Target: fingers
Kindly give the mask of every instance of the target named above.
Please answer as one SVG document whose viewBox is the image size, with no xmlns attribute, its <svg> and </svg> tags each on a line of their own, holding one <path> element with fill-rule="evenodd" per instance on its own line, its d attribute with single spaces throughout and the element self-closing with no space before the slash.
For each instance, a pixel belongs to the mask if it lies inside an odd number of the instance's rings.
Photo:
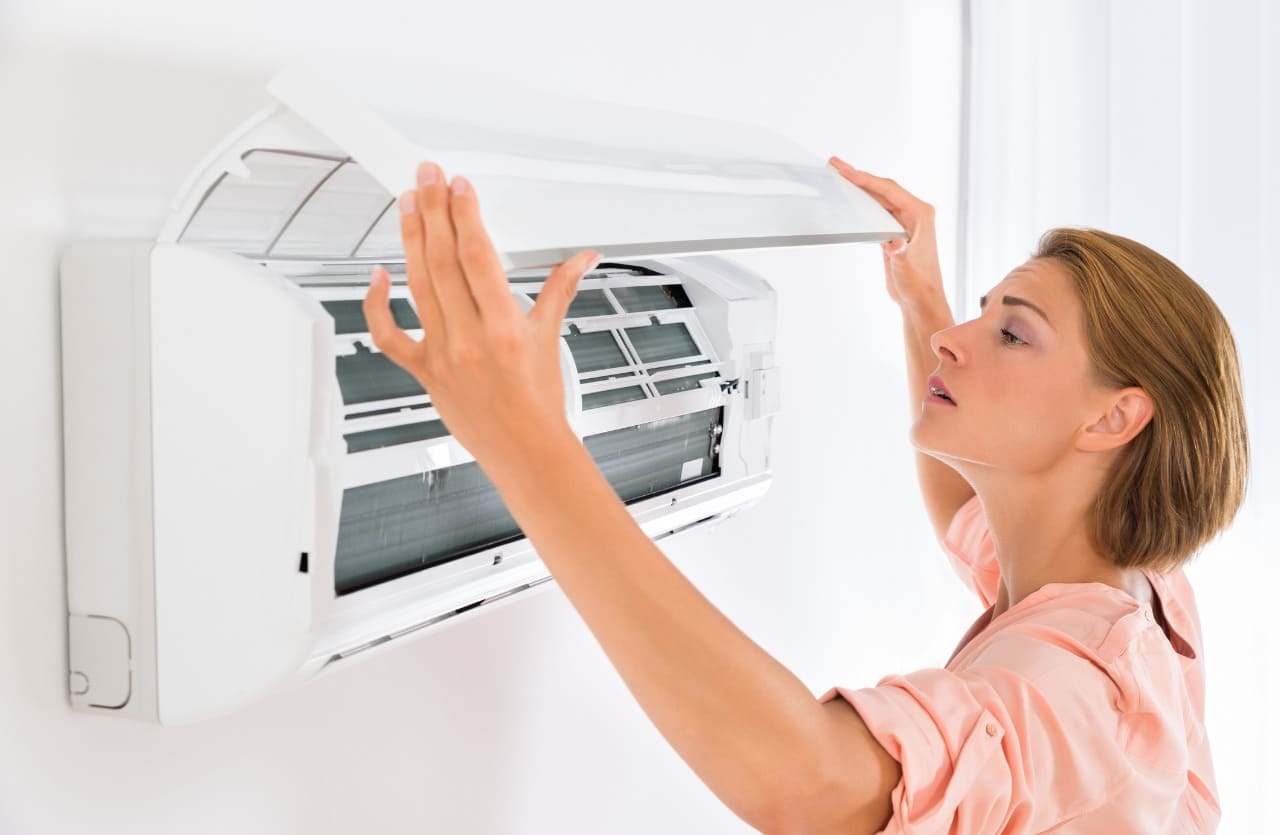
<svg viewBox="0 0 1280 835">
<path fill-rule="evenodd" d="M 856 169 L 834 155 L 828 161 L 845 179 L 861 188 L 869 194 L 898 220 L 914 238 L 915 227 L 918 223 L 932 219 L 934 210 L 932 206 L 916 197 L 900 186 L 892 179 L 876 177 L 865 171 Z"/>
<path fill-rule="evenodd" d="M 457 259 L 456 233 L 450 214 L 450 199 L 441 169 L 433 163 L 424 162 L 418 168 L 417 206 L 425 233 L 424 257 L 428 279 L 447 325 L 449 339 L 453 339 L 456 331 L 467 331 L 474 328 L 478 321 L 478 313 L 475 302 Z"/>
<path fill-rule="evenodd" d="M 893 216 L 905 228 L 908 224 L 904 209 L 880 194 L 868 188 L 865 180 L 866 174 L 851 167 L 832 156 L 830 163 L 848 181 L 864 189 L 873 199 Z"/>
<path fill-rule="evenodd" d="M 829 161 L 842 175 L 868 192 L 885 200 L 899 208 L 908 208 L 915 204 L 923 202 L 900 186 L 894 180 L 874 176 L 867 172 L 853 167 L 837 157 L 832 156 Z"/>
<path fill-rule="evenodd" d="M 576 292 L 577 286 L 583 275 L 593 269 L 601 261 L 601 254 L 593 250 L 586 250 L 559 265 L 550 273 L 529 317 L 542 326 L 551 328 L 557 336 L 565 314 Z"/>
<path fill-rule="evenodd" d="M 430 279 L 425 260 L 425 234 L 421 216 L 417 209 L 417 191 L 407 191 L 399 197 L 398 206 L 406 263 L 406 275 L 410 291 L 414 298 L 426 338 L 437 339 L 444 335 L 444 327 L 441 309 Z"/>
<path fill-rule="evenodd" d="M 401 366 L 406 366 L 411 364 L 420 344 L 401 329 L 396 323 L 391 311 L 389 302 L 390 276 L 384 268 L 380 266 L 374 270 L 363 304 L 363 311 L 373 343 L 388 357 Z"/>
<path fill-rule="evenodd" d="M 467 283 L 481 313 L 482 319 L 519 316 L 521 311 L 510 290 L 510 286 L 500 259 L 481 220 L 477 195 L 466 177 L 455 176 L 450 187 L 451 215 L 456 234 L 458 259 Z"/>
</svg>

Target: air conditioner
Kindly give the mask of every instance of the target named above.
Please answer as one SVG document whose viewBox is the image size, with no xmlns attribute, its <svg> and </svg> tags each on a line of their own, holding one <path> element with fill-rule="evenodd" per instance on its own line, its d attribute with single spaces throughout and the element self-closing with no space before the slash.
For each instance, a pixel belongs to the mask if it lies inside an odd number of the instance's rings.
<svg viewBox="0 0 1280 835">
<path fill-rule="evenodd" d="M 473 181 L 517 300 L 529 310 L 551 265 L 593 246 L 607 259 L 582 280 L 563 327 L 561 354 L 569 421 L 639 524 L 655 539 L 726 517 L 760 498 L 769 485 L 770 418 L 779 409 L 779 372 L 774 363 L 775 296 L 769 283 L 714 251 L 888 239 L 904 232 L 875 202 L 804 151 L 757 127 L 478 87 L 404 90 L 290 69 L 268 84 L 276 102 L 233 133 L 178 191 L 172 215 L 155 241 L 75 241 L 62 258 L 62 298 L 70 702 L 75 709 L 171 724 L 207 718 L 505 601 L 520 592 L 546 587 L 550 577 L 470 454 L 450 436 L 418 382 L 379 353 L 367 334 L 360 307 L 374 263 L 392 271 L 392 310 L 403 328 L 419 327 L 407 289 L 393 196 L 408 186 L 418 160 L 431 159 Z"/>
</svg>

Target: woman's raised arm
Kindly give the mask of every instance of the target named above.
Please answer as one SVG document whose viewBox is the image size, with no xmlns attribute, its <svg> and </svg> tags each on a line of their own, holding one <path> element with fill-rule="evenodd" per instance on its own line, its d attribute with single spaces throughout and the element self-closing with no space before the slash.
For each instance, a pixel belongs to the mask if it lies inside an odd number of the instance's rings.
<svg viewBox="0 0 1280 835">
<path fill-rule="evenodd" d="M 400 198 L 408 284 L 418 306 L 425 337 L 418 342 L 397 326 L 389 310 L 387 271 L 377 268 L 363 306 L 374 342 L 388 357 L 419 378 L 449 429 L 491 479 L 519 525 L 655 726 L 712 791 L 742 819 L 764 832 L 874 831 L 888 819 L 890 791 L 900 778 L 897 764 L 870 734 L 855 711 L 840 699 L 822 705 L 801 681 L 733 625 L 677 569 L 636 523 L 567 423 L 558 354 L 561 323 L 580 278 L 600 256 L 588 250 L 555 268 L 530 314 L 521 313 L 481 220 L 476 195 L 462 176 L 447 187 L 439 167 L 426 162 L 419 170 L 419 187 Z"/>
<path fill-rule="evenodd" d="M 913 419 L 920 416 L 922 399 L 929 394 L 927 378 L 939 365 L 930 343 L 932 333 L 955 324 L 943 288 L 937 249 L 933 206 L 915 197 L 892 180 L 878 177 L 854 168 L 833 156 L 829 161 L 843 177 L 867 192 L 899 221 L 909 236 L 908 240 L 896 239 L 882 244 L 886 286 L 891 298 L 901 308 L 905 341 L 910 413 Z M 918 480 L 926 508 L 938 541 L 943 539 L 956 512 L 975 492 L 966 480 L 948 465 L 918 450 L 915 455 Z"/>
</svg>

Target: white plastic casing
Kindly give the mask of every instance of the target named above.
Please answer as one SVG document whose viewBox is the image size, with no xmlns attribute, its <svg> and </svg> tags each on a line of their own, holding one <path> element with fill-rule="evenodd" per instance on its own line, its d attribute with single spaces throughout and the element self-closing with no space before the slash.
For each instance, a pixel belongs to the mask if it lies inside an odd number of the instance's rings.
<svg viewBox="0 0 1280 835">
<path fill-rule="evenodd" d="M 870 198 L 767 132 L 644 111 L 598 118 L 568 138 L 551 136 L 555 107 L 532 108 L 527 97 L 455 123 L 449 108 L 493 99 L 474 95 L 420 100 L 418 114 L 396 112 L 385 90 L 366 96 L 287 72 L 270 85 L 282 104 L 257 115 L 210 155 L 180 191 L 172 218 L 156 242 L 76 242 L 62 263 L 63 371 L 71 706 L 170 724 L 211 717 L 422 632 L 502 604 L 516 592 L 547 587 L 548 571 L 523 538 L 348 593 L 336 593 L 335 560 L 344 490 L 398 472 L 415 472 L 474 460 L 450 437 L 353 454 L 344 440 L 355 419 L 335 376 L 335 345 L 346 346 L 322 300 L 360 297 L 370 264 L 403 265 L 403 253 L 384 248 L 371 254 L 311 255 L 283 234 L 308 205 L 333 206 L 319 181 L 260 252 L 229 237 L 192 241 L 201 210 L 235 213 L 239 204 L 216 190 L 248 172 L 254 149 L 274 149 L 351 168 L 350 188 L 375 209 L 408 183 L 416 160 L 430 157 L 474 180 L 494 241 L 511 271 L 552 264 L 590 245 L 616 261 L 666 277 L 626 279 L 638 284 L 679 283 L 693 307 L 661 313 L 662 321 L 683 321 L 714 377 L 687 391 L 585 410 L 582 394 L 619 383 L 581 381 L 572 353 L 561 345 L 569 416 L 580 437 L 712 409 L 722 409 L 715 448 L 720 474 L 628 505 L 640 525 L 654 538 L 724 518 L 757 500 L 768 487 L 769 417 L 779 411 L 779 371 L 772 362 L 776 301 L 768 283 L 724 258 L 693 253 L 736 248 L 887 239 L 904 233 Z M 620 313 L 581 327 L 634 327 L 658 316 Z M 340 206 L 308 228 L 322 238 L 348 221 Z M 584 277 L 579 290 L 618 287 L 618 272 Z M 513 290 L 526 308 L 541 285 L 513 279 Z M 654 381 L 688 372 L 648 370 L 638 373 Z M 374 241 L 383 222 L 351 240 Z M 392 295 L 408 300 L 401 275 Z"/>
</svg>

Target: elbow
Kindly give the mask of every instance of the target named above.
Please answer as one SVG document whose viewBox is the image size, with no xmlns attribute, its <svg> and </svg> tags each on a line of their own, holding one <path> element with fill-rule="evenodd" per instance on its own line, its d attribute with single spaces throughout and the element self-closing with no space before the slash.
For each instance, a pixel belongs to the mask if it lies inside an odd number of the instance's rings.
<svg viewBox="0 0 1280 835">
<path fill-rule="evenodd" d="M 811 789 L 813 782 L 804 782 L 802 786 L 789 780 L 790 786 L 781 786 L 775 776 L 767 791 L 756 794 L 749 808 L 744 804 L 737 806 L 734 810 L 744 822 L 762 835 L 801 835 L 807 833 L 830 831 L 821 828 L 814 816 L 814 793 Z"/>
<path fill-rule="evenodd" d="M 758 828 L 761 835 L 809 835 L 819 831 L 802 809 L 786 808 L 770 814 Z"/>
<path fill-rule="evenodd" d="M 810 784 L 810 789 L 792 795 L 771 805 L 751 823 L 763 835 L 829 835 L 836 832 L 845 835 L 870 835 L 881 831 L 887 824 L 887 818 L 877 806 L 859 796 L 858 792 L 845 781 L 832 780 Z"/>
<path fill-rule="evenodd" d="M 754 816 L 755 821 L 747 821 L 763 835 L 813 835 L 814 833 L 835 831 L 828 826 L 824 826 L 815 816 L 814 807 L 807 798 L 797 797 L 774 805 Z"/>
<path fill-rule="evenodd" d="M 738 816 L 754 830 L 763 835 L 791 835 L 805 830 L 798 828 L 799 823 L 794 812 L 794 808 L 790 803 L 780 802 L 758 803 L 750 809 L 740 808 L 734 809 Z"/>
<path fill-rule="evenodd" d="M 858 815 L 835 822 L 816 820 L 806 815 L 788 815 L 775 818 L 768 824 L 756 828 L 763 835 L 832 835 L 836 833 L 843 835 L 875 835 L 884 831 L 884 825 L 871 824 L 867 815 Z"/>
<path fill-rule="evenodd" d="M 826 718 L 817 725 L 817 732 L 808 736 L 807 744 L 794 742 L 783 747 L 784 755 L 768 757 L 769 766 L 751 782 L 755 790 L 749 793 L 750 801 L 736 809 L 745 821 L 764 835 L 828 835 L 832 833 L 878 833 L 892 820 L 892 790 L 902 776 L 897 761 L 876 741 L 852 706 L 842 700 L 828 703 Z"/>
</svg>

